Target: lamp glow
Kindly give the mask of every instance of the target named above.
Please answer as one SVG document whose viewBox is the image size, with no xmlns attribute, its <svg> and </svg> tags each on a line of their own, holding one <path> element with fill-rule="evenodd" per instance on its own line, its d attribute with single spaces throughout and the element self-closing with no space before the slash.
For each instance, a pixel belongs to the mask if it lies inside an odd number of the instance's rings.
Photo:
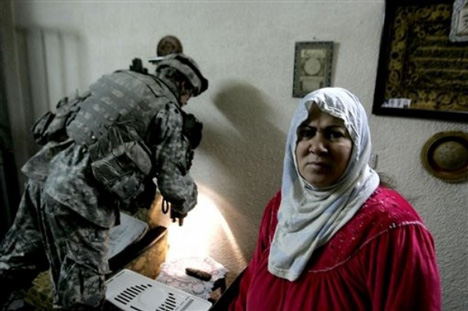
<svg viewBox="0 0 468 311">
<path fill-rule="evenodd" d="M 214 202 L 220 202 L 219 197 L 207 188 L 199 185 L 198 204 L 188 215 L 184 220 L 184 224 L 181 228 L 177 223 L 171 223 L 168 228 L 168 234 L 169 250 L 166 259 L 171 260 L 186 257 L 198 257 L 213 256 L 220 252 L 223 255 L 229 254 L 229 258 L 233 258 L 237 261 L 242 263 L 246 261 L 228 223 Z"/>
</svg>

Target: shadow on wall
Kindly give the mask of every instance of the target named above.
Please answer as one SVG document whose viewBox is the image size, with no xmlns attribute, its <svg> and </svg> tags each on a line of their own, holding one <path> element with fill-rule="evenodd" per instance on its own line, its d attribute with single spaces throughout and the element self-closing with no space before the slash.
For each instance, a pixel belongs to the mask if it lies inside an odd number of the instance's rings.
<svg viewBox="0 0 468 311">
<path fill-rule="evenodd" d="M 246 230 L 246 225 L 253 224 L 252 232 L 257 232 L 259 222 L 265 206 L 270 198 L 280 187 L 284 149 L 285 136 L 271 120 L 275 113 L 272 109 L 267 95 L 251 85 L 238 81 L 228 81 L 214 97 L 214 104 L 219 110 L 230 122 L 232 128 L 204 128 L 205 139 L 202 148 L 209 152 L 211 159 L 217 163 L 223 175 L 228 181 L 229 188 L 221 191 L 236 209 L 221 211 L 230 219 L 234 219 L 235 223 L 230 223 L 234 234 L 245 251 L 251 252 L 243 255 L 249 259 L 256 240 L 246 233 L 252 233 Z"/>
</svg>

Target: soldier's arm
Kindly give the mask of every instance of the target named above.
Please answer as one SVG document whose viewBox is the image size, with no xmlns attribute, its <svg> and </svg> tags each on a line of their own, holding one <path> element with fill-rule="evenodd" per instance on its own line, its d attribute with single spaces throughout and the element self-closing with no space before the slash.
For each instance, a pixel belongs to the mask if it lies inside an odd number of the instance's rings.
<svg viewBox="0 0 468 311">
<path fill-rule="evenodd" d="M 156 174 L 158 187 L 164 198 L 171 203 L 178 212 L 185 214 L 193 208 L 197 202 L 197 187 L 189 173 L 188 153 L 192 151 L 189 143 L 182 133 L 183 119 L 180 110 L 176 107 L 174 103 L 170 103 L 156 115 L 151 131 L 152 136 L 151 141 L 151 147 L 154 151 L 155 157 Z"/>
</svg>

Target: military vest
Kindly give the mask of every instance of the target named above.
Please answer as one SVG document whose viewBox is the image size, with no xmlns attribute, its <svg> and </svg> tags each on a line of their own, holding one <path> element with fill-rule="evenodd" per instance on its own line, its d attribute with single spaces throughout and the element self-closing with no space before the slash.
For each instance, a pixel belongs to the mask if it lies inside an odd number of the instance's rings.
<svg viewBox="0 0 468 311">
<path fill-rule="evenodd" d="M 78 104 L 77 112 L 73 120 L 67 126 L 66 130 L 69 137 L 73 139 L 76 143 L 83 145 L 90 146 L 97 142 L 100 137 L 106 135 L 110 127 L 117 123 L 124 123 L 129 122 L 138 135 L 143 138 L 150 122 L 153 117 L 170 101 L 177 103 L 177 99 L 164 84 L 150 75 L 142 74 L 127 70 L 115 72 L 104 76 L 90 86 L 90 96 Z"/>
<path fill-rule="evenodd" d="M 90 87 L 90 95 L 77 105 L 77 111 L 73 120 L 68 124 L 66 129 L 68 136 L 78 144 L 86 146 L 91 159 L 91 169 L 96 180 L 102 185 L 104 189 L 120 198 L 123 203 L 128 204 L 137 196 L 144 191 L 144 182 L 154 169 L 153 157 L 146 143 L 148 127 L 154 116 L 170 102 L 177 103 L 177 100 L 171 91 L 163 83 L 151 76 L 130 71 L 118 71 L 109 75 L 105 75 Z"/>
</svg>

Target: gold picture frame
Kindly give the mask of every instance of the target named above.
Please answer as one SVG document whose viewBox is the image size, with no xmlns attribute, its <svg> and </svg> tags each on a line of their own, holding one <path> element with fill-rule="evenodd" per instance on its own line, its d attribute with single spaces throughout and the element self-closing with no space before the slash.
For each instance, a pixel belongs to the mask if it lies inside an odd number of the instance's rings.
<svg viewBox="0 0 468 311">
<path fill-rule="evenodd" d="M 468 82 L 466 70 L 466 65 L 468 61 L 468 44 L 464 42 L 454 42 L 449 38 L 452 27 L 451 20 L 454 8 L 452 0 L 395 0 L 386 2 L 384 27 L 383 29 L 372 113 L 376 115 L 395 116 L 462 121 L 468 120 Z"/>
<path fill-rule="evenodd" d="M 293 97 L 301 98 L 313 91 L 320 88 L 331 86 L 331 76 L 333 56 L 333 41 L 320 41 L 318 42 L 296 42 L 295 47 L 294 78 L 293 76 Z"/>
</svg>

